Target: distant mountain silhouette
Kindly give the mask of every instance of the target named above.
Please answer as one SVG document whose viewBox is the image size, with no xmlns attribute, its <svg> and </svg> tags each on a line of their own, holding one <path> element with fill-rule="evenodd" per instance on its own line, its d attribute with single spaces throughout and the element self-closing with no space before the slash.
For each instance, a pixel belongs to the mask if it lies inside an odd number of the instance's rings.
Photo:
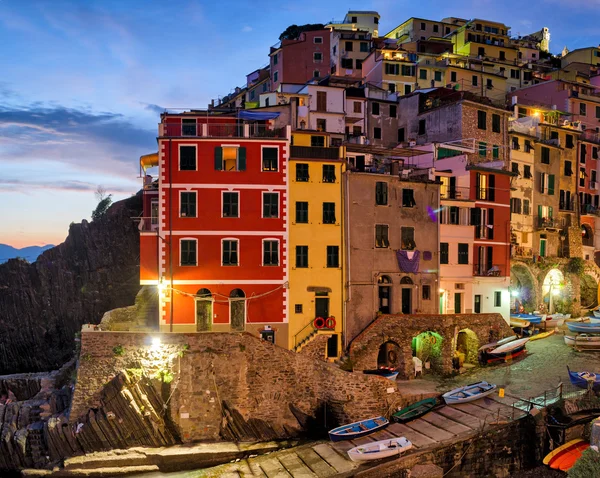
<svg viewBox="0 0 600 478">
<path fill-rule="evenodd" d="M 4 244 L 0 244 L 0 263 L 4 263 L 10 259 L 19 257 L 25 259 L 31 263 L 35 262 L 40 254 L 46 250 L 55 247 L 54 245 L 36 246 L 31 246 L 19 249 L 13 247 L 9 245 Z"/>
</svg>

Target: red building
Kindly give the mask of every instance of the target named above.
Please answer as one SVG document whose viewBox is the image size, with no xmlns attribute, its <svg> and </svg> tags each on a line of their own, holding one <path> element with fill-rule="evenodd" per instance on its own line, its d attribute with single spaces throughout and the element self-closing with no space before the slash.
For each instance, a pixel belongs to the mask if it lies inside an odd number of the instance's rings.
<svg viewBox="0 0 600 478">
<path fill-rule="evenodd" d="M 163 113 L 159 127 L 158 154 L 143 156 L 140 161 L 144 171 L 151 167 L 158 167 L 158 178 L 154 181 L 146 174 L 144 181 L 144 218 L 141 225 L 140 280 L 143 285 L 159 285 L 160 329 L 166 331 L 216 331 L 245 330 L 258 334 L 263 331 L 285 346 L 287 342 L 286 308 L 287 202 L 286 174 L 289 137 L 288 128 L 276 130 L 266 121 L 243 121 L 234 116 L 212 115 L 197 110 L 180 114 Z"/>
<path fill-rule="evenodd" d="M 271 91 L 276 91 L 281 83 L 291 84 L 289 83 L 303 84 L 315 77 L 326 77 L 330 72 L 330 29 L 302 32 L 296 40 L 283 40 L 270 49 L 270 61 Z"/>
</svg>

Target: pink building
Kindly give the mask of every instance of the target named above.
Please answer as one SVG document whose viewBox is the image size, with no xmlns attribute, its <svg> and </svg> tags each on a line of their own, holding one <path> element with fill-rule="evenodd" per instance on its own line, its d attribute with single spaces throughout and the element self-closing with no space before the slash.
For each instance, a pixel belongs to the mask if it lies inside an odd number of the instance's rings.
<svg viewBox="0 0 600 478">
<path fill-rule="evenodd" d="M 281 83 L 290 83 L 303 84 L 312 78 L 327 76 L 330 72 L 330 29 L 302 32 L 298 39 L 293 40 L 283 40 L 271 48 L 270 59 L 271 91 L 276 91 Z"/>
</svg>

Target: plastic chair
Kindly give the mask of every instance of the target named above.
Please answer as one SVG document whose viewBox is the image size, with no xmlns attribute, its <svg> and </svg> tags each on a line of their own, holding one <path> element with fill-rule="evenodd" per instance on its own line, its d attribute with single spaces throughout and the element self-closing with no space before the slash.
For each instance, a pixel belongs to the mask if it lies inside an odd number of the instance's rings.
<svg viewBox="0 0 600 478">
<path fill-rule="evenodd" d="M 421 360 L 417 357 L 415 356 L 412 358 L 414 366 L 415 377 L 416 377 L 418 372 L 419 373 L 422 375 L 422 360 Z"/>
</svg>

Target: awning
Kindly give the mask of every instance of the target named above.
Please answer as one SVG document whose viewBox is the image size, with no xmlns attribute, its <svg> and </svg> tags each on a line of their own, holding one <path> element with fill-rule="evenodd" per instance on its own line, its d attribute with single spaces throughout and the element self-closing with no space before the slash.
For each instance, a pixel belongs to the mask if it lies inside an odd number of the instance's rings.
<svg viewBox="0 0 600 478">
<path fill-rule="evenodd" d="M 281 114 L 278 112 L 267 112 L 251 111 L 243 110 L 238 113 L 239 119 L 256 121 L 261 120 L 269 120 L 278 118 Z"/>
<path fill-rule="evenodd" d="M 332 292 L 331 288 L 327 287 L 319 286 L 308 286 L 307 289 L 308 292 L 323 293 L 328 293 Z"/>
<path fill-rule="evenodd" d="M 152 167 L 158 166 L 158 152 L 155 153 L 147 154 L 140 157 L 140 165 L 144 172 L 148 169 Z"/>
</svg>

